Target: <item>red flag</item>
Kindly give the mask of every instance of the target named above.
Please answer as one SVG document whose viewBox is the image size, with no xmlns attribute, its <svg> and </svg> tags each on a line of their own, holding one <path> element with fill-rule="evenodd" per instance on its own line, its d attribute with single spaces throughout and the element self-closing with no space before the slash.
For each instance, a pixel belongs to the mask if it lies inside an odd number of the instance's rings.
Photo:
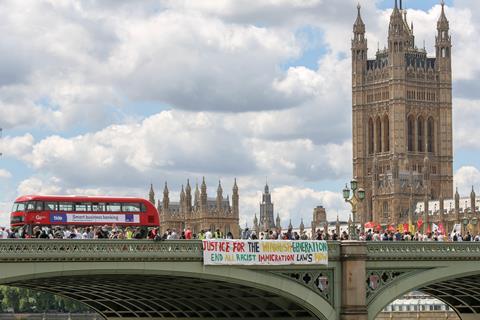
<svg viewBox="0 0 480 320">
<path fill-rule="evenodd" d="M 430 233 L 431 232 L 431 228 L 429 224 L 427 226 L 427 233 Z"/>
<path fill-rule="evenodd" d="M 404 229 L 404 232 L 408 232 L 409 230 L 409 224 L 408 223 L 404 223 L 403 225 Z"/>
<path fill-rule="evenodd" d="M 423 221 L 420 217 L 417 221 L 417 226 L 419 230 L 423 224 Z"/>
<path fill-rule="evenodd" d="M 394 225 L 389 225 L 387 228 L 388 231 L 392 231 L 392 232 L 396 231 L 396 229 Z"/>
<path fill-rule="evenodd" d="M 374 222 L 368 222 L 364 224 L 365 228 L 370 229 L 374 229 L 376 225 Z"/>
<path fill-rule="evenodd" d="M 439 225 L 439 229 L 438 227 L 440 233 L 444 235 L 445 234 L 445 230 L 443 225 L 441 222 Z"/>
</svg>

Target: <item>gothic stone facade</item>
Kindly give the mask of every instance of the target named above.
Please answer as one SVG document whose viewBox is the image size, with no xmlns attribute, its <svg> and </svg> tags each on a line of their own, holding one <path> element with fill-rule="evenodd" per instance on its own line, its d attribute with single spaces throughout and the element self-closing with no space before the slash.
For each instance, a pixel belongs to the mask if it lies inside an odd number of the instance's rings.
<svg viewBox="0 0 480 320">
<path fill-rule="evenodd" d="M 353 115 L 353 173 L 357 178 L 360 186 L 366 190 L 366 198 L 359 211 L 359 218 L 361 222 L 372 221 L 383 224 L 400 223 L 408 223 L 417 202 L 441 198 L 452 198 L 453 189 L 452 110 L 451 38 L 449 32 L 449 23 L 446 17 L 443 4 L 436 32 L 435 57 L 427 57 L 426 49 L 417 49 L 412 25 L 408 24 L 406 11 L 395 2 L 395 7 L 391 15 L 388 34 L 388 47 L 382 50 L 377 50 L 375 59 L 367 59 L 367 40 L 365 36 L 365 25 L 362 20 L 359 7 L 356 21 L 353 28 L 354 37 L 352 41 L 352 93 Z"/>
<path fill-rule="evenodd" d="M 262 201 L 260 204 L 260 220 L 259 222 L 255 213 L 253 224 L 253 228 L 257 235 L 258 235 L 260 231 L 275 230 L 281 230 L 281 222 L 278 213 L 276 218 L 274 221 L 274 205 L 271 198 L 271 193 L 269 192 L 269 188 L 268 183 L 266 183 L 262 197 Z"/>
<path fill-rule="evenodd" d="M 164 188 L 162 201 L 158 200 L 157 208 L 160 216 L 160 228 L 162 233 L 169 229 L 175 229 L 180 232 L 189 227 L 194 234 L 198 234 L 201 230 L 205 231 L 209 229 L 213 232 L 218 228 L 225 234 L 231 231 L 234 237 L 239 237 L 239 194 L 236 180 L 234 181 L 231 205 L 229 197 L 223 198 L 223 191 L 220 181 L 217 190 L 217 194 L 215 198 L 209 198 L 207 195 L 207 187 L 205 181 L 204 177 L 199 191 L 197 183 L 194 193 L 193 200 L 191 187 L 188 180 L 185 189 L 182 184 L 179 202 L 171 202 L 169 196 L 169 190 L 166 182 Z M 150 195 L 150 201 L 155 202 L 154 197 L 153 188 L 151 188 Z"/>
</svg>

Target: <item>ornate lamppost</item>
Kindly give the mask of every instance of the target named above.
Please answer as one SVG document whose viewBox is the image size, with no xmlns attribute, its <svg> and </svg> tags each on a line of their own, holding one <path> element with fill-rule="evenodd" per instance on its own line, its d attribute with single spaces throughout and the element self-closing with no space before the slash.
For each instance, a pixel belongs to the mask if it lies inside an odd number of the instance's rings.
<svg viewBox="0 0 480 320">
<path fill-rule="evenodd" d="M 462 236 L 465 237 L 467 232 L 467 227 L 470 223 L 473 227 L 475 231 L 476 224 L 477 226 L 478 221 L 477 217 L 472 217 L 474 218 L 470 219 L 465 214 L 463 218 L 462 217 L 463 231 Z"/>
<path fill-rule="evenodd" d="M 349 237 L 354 240 L 358 240 L 358 235 L 356 231 L 357 215 L 358 206 L 365 198 L 365 191 L 362 187 L 358 189 L 358 183 L 356 179 L 353 179 L 350 183 L 351 191 L 348 187 L 348 185 L 345 186 L 345 189 L 343 189 L 343 196 L 345 201 L 351 205 L 351 210 L 353 217 L 353 228 L 349 228 L 350 233 Z M 361 229 L 362 231 L 364 226 L 362 221 Z"/>
</svg>

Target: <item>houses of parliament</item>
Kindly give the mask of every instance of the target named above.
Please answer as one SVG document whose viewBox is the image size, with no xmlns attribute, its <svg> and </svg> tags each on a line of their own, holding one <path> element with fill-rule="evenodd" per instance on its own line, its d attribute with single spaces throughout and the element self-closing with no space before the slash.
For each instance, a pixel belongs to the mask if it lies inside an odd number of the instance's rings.
<svg viewBox="0 0 480 320">
<path fill-rule="evenodd" d="M 169 229 L 174 229 L 178 232 L 181 232 L 189 227 L 195 235 L 202 230 L 206 231 L 210 229 L 213 232 L 218 229 L 225 234 L 231 232 L 234 237 L 239 237 L 239 191 L 236 180 L 233 183 L 231 203 L 229 196 L 224 197 L 222 186 L 220 180 L 216 192 L 216 197 L 208 197 L 205 178 L 203 178 L 200 188 L 196 184 L 193 196 L 189 180 L 187 180 L 185 188 L 182 184 L 179 202 L 170 201 L 170 192 L 167 183 L 165 183 L 162 200 L 156 203 L 160 218 L 160 228 L 162 233 Z M 155 204 L 155 193 L 151 184 L 149 195 L 149 201 Z"/>
<path fill-rule="evenodd" d="M 423 218 L 423 221 L 447 219 L 444 199 L 451 199 L 453 192 L 452 100 L 452 41 L 443 1 L 441 5 L 441 12 L 435 31 L 432 25 L 432 36 L 435 32 L 435 57 L 428 56 L 425 48 L 418 49 L 415 43 L 414 25 L 408 21 L 407 12 L 402 6 L 402 0 L 396 1 L 391 15 L 388 30 L 388 44 L 383 50 L 377 49 L 374 59 L 369 59 L 365 25 L 362 19 L 360 5 L 353 29 L 353 38 L 351 42 L 352 64 L 353 175 L 357 177 L 359 185 L 366 190 L 366 198 L 359 213 L 360 222 L 373 221 L 381 224 L 406 223 Z M 431 206 L 431 200 L 439 200 L 437 211 L 442 214 L 436 217 Z M 425 214 L 416 210 L 418 203 L 423 203 Z"/>
</svg>

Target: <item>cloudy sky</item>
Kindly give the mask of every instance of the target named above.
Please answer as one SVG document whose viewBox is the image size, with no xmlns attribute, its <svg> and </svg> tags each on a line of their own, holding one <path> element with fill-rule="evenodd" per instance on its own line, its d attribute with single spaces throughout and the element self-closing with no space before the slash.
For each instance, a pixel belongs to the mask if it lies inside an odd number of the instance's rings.
<svg viewBox="0 0 480 320">
<path fill-rule="evenodd" d="M 350 43 L 358 0 L 101 0 L 33 0 L 29 1 L 1 0 L 0 6 L 0 125 L 3 129 L 0 150 L 0 225 L 7 224 L 10 206 L 18 195 L 34 193 L 53 194 L 97 194 L 146 196 L 151 182 L 159 196 L 164 181 L 168 180 L 173 201 L 178 197 L 178 191 L 187 178 L 194 182 L 205 175 L 212 197 L 219 179 L 230 195 L 234 176 L 240 187 L 242 225 L 256 213 L 266 176 L 272 189 L 275 208 L 287 226 L 289 217 L 296 226 L 302 217 L 309 223 L 314 205 L 325 205 L 331 220 L 338 214 L 346 220 L 348 209 L 342 201 L 339 191 L 351 177 L 351 80 Z M 478 123 L 480 108 L 480 41 L 480 2 L 476 0 L 446 0 L 453 38 L 455 171 L 456 183 L 462 193 L 468 192 L 473 183 L 480 189 L 480 127 Z M 436 23 L 440 10 L 437 0 L 403 0 L 408 9 L 408 20 L 414 23 L 417 45 L 433 52 Z M 386 43 L 388 20 L 394 0 L 360 0 L 367 29 L 371 56 Z"/>
</svg>

